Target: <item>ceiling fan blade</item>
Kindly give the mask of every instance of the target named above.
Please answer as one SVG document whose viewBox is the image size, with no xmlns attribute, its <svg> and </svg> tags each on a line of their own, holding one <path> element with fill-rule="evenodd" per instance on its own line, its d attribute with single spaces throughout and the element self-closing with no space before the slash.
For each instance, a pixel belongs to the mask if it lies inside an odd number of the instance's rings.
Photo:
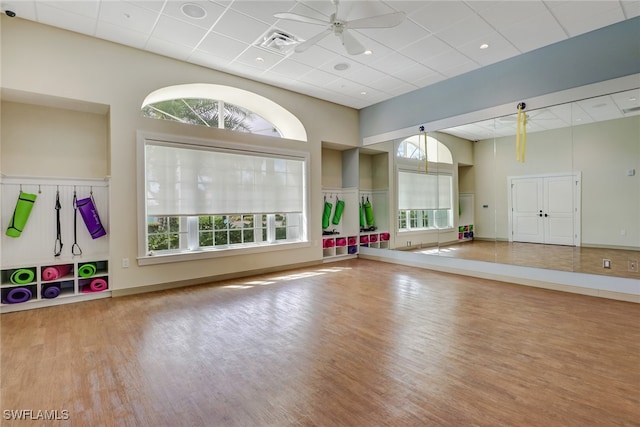
<svg viewBox="0 0 640 427">
<path fill-rule="evenodd" d="M 325 21 L 311 17 L 306 16 L 287 12 L 279 13 L 274 14 L 275 18 L 295 21 L 300 22 L 308 23 L 318 25 L 329 25 L 330 23 L 329 21 Z"/>
<path fill-rule="evenodd" d="M 323 31 L 317 34 L 309 39 L 298 45 L 294 49 L 296 53 L 300 53 L 305 51 L 312 46 L 321 40 L 332 32 L 331 28 L 328 28 Z"/>
<path fill-rule="evenodd" d="M 352 29 L 379 28 L 390 28 L 398 25 L 405 19 L 405 15 L 402 11 L 380 15 L 348 21 L 346 23 L 346 27 Z"/>
<path fill-rule="evenodd" d="M 348 30 L 344 30 L 340 35 L 341 39 L 342 39 L 342 43 L 349 54 L 353 55 L 357 55 L 361 54 L 365 52 L 365 48 Z"/>
</svg>

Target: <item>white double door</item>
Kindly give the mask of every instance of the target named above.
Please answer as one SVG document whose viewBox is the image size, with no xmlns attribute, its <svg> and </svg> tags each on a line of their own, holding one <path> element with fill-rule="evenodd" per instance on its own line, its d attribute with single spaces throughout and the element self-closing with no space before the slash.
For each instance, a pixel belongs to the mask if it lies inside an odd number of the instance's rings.
<svg viewBox="0 0 640 427">
<path fill-rule="evenodd" d="M 510 194 L 509 203 L 511 234 L 511 241 L 577 246 L 579 242 L 580 218 L 580 174 L 541 175 L 509 178 Z"/>
</svg>

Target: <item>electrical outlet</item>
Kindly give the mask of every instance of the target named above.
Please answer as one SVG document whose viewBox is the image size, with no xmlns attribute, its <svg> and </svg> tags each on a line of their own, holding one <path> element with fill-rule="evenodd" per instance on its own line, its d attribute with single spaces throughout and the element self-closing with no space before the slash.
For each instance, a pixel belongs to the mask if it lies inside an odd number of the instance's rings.
<svg viewBox="0 0 640 427">
<path fill-rule="evenodd" d="M 603 259 L 603 268 L 608 269 L 612 268 L 611 267 L 611 260 L 607 259 Z"/>
<path fill-rule="evenodd" d="M 128 268 L 129 266 L 129 258 L 123 258 L 122 261 L 122 268 Z"/>
<path fill-rule="evenodd" d="M 630 272 L 634 272 L 637 273 L 638 271 L 638 260 L 636 259 L 630 259 L 628 262 L 628 269 Z"/>
</svg>

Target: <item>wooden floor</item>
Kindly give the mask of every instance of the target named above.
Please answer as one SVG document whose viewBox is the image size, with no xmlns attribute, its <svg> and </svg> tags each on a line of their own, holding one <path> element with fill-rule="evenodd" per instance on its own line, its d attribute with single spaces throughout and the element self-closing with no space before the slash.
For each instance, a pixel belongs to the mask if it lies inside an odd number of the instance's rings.
<svg viewBox="0 0 640 427">
<path fill-rule="evenodd" d="M 445 245 L 439 247 L 421 248 L 412 251 L 433 255 L 439 255 L 467 259 L 565 271 L 570 271 L 593 274 L 640 279 L 640 273 L 629 271 L 629 259 L 640 261 L 640 250 L 631 250 L 567 246 L 514 242 L 473 240 L 465 242 Z M 603 259 L 611 259 L 611 269 L 603 269 Z"/>
<path fill-rule="evenodd" d="M 354 259 L 316 267 L 209 285 L 11 313 L 1 315 L 1 410 L 68 411 L 69 419 L 52 422 L 2 420 L 2 426 L 323 426 L 546 426 L 640 426 L 640 305 L 435 272 L 372 261 Z"/>
</svg>

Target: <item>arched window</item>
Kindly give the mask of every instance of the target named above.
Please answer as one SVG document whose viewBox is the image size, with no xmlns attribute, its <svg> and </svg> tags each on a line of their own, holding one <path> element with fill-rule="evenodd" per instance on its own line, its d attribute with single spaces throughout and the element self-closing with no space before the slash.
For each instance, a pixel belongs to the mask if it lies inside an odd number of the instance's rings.
<svg viewBox="0 0 640 427">
<path fill-rule="evenodd" d="M 154 91 L 145 98 L 141 109 L 144 116 L 154 118 L 171 120 L 198 125 L 221 128 L 244 132 L 280 137 L 297 140 L 307 141 L 306 132 L 300 120 L 287 110 L 273 101 L 251 92 L 228 86 L 209 84 L 188 84 L 165 87 Z"/>
<path fill-rule="evenodd" d="M 446 146 L 436 139 L 428 135 L 426 139 L 427 141 L 425 150 L 425 139 L 423 135 L 415 135 L 401 141 L 398 147 L 397 153 L 397 157 L 424 161 L 426 156 L 430 162 L 434 162 L 446 164 L 453 164 L 453 161 L 451 151 Z"/>
<path fill-rule="evenodd" d="M 414 135 L 399 142 L 396 155 L 399 161 L 399 168 L 397 173 L 398 191 L 398 231 L 402 232 L 433 229 L 447 229 L 453 227 L 453 179 L 452 170 L 453 160 L 451 150 L 435 138 L 427 135 L 426 140 L 424 134 Z"/>
<path fill-rule="evenodd" d="M 139 261 L 140 265 L 260 252 L 285 245 L 289 248 L 308 244 L 308 222 L 307 207 L 310 157 L 308 151 L 260 144 L 231 142 L 220 139 L 205 139 L 176 135 L 147 134 L 138 132 L 139 193 L 144 199 L 138 212 L 139 230 Z M 164 88 L 151 93 L 142 104 L 142 114 L 147 117 L 230 130 L 280 137 L 296 141 L 307 141 L 307 135 L 300 121 L 291 113 L 271 100 L 243 90 L 226 86 L 203 84 L 192 84 Z"/>
<path fill-rule="evenodd" d="M 172 100 L 162 101 L 144 106 L 141 112 L 145 117 L 176 121 L 192 124 L 263 135 L 278 137 L 282 136 L 276 126 L 257 114 L 243 107 L 219 100 L 209 99 L 189 99 L 182 98 Z"/>
</svg>

